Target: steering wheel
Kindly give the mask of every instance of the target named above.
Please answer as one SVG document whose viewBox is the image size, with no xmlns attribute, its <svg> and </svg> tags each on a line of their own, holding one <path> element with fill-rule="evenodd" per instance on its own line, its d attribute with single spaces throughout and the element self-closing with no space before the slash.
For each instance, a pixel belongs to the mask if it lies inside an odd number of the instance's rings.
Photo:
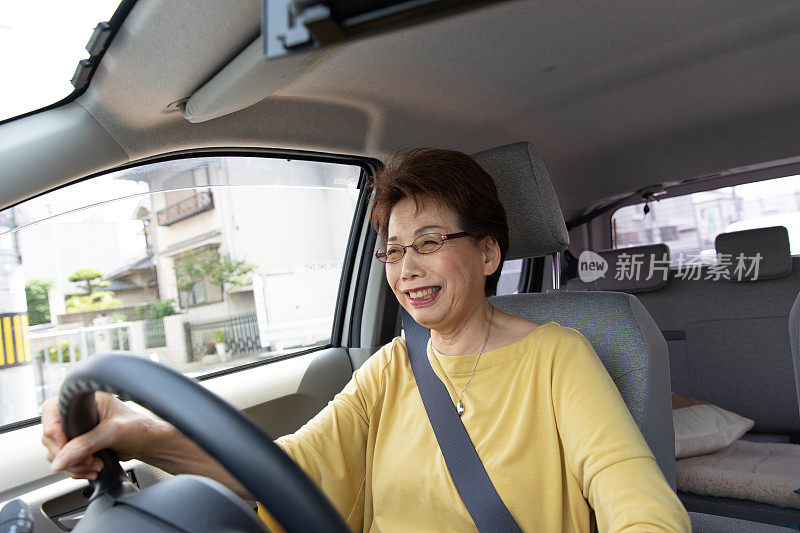
<svg viewBox="0 0 800 533">
<path fill-rule="evenodd" d="M 286 531 L 349 531 L 341 517 L 315 484 L 263 431 L 229 404 L 194 381 L 165 366 L 131 354 L 113 352 L 88 358 L 76 364 L 62 383 L 59 400 L 59 412 L 65 434 L 71 439 L 91 429 L 99 423 L 94 391 L 106 391 L 136 402 L 170 423 L 218 461 L 268 509 Z M 92 483 L 94 490 L 84 517 L 72 531 L 106 531 L 112 526 L 115 532 L 134 531 L 265 531 L 263 524 L 241 499 L 224 486 L 206 478 L 181 475 L 139 491 L 127 479 L 113 450 L 103 450 L 96 455 L 104 461 L 104 468 Z"/>
</svg>

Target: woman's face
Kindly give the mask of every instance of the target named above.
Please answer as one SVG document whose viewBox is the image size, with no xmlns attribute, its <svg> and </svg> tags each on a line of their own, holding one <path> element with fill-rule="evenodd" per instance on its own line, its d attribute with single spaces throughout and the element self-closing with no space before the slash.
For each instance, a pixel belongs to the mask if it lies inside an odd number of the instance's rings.
<svg viewBox="0 0 800 533">
<path fill-rule="evenodd" d="M 407 248 L 404 256 L 399 261 L 385 264 L 387 280 L 399 302 L 418 323 L 430 329 L 444 331 L 455 328 L 471 313 L 480 309 L 485 298 L 485 277 L 498 269 L 500 253 L 495 239 L 487 237 L 477 244 L 471 236 L 446 241 L 438 251 L 430 254 L 419 254 L 412 248 Z M 462 231 L 458 224 L 457 215 L 450 209 L 434 201 L 420 202 L 417 207 L 412 199 L 403 199 L 392 209 L 388 226 L 387 243 L 408 245 L 421 234 L 432 233 L 448 234 Z"/>
</svg>

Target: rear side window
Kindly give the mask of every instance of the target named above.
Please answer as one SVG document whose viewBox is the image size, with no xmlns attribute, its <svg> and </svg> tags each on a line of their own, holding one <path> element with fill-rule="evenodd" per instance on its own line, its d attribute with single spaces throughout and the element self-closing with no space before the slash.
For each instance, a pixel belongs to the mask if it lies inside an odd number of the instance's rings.
<svg viewBox="0 0 800 533">
<path fill-rule="evenodd" d="M 670 247 L 672 265 L 676 266 L 681 258 L 684 264 L 691 260 L 703 263 L 714 263 L 716 257 L 714 241 L 717 235 L 722 233 L 773 226 L 784 226 L 788 230 L 792 254 L 800 254 L 800 176 L 790 176 L 759 182 L 694 193 L 649 203 L 650 213 L 644 214 L 644 204 L 633 205 L 620 208 L 612 215 L 612 241 L 615 249 L 649 244 L 664 243 Z"/>
<path fill-rule="evenodd" d="M 129 350 L 194 376 L 329 344 L 345 254 L 358 197 L 362 167 L 334 163 L 238 156 L 188 158 L 145 165 L 100 176 L 52 192 L 0 212 L 0 388 L 0 426 L 37 415 L 40 403 L 56 394 L 65 373 L 78 360 L 112 350 Z"/>
</svg>

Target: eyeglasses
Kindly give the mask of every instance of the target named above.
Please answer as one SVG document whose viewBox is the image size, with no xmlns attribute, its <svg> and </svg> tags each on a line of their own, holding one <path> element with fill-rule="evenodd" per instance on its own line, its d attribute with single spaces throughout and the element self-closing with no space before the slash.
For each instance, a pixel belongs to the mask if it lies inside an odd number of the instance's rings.
<svg viewBox="0 0 800 533">
<path fill-rule="evenodd" d="M 447 234 L 429 233 L 418 236 L 410 245 L 390 244 L 383 250 L 375 253 L 375 257 L 380 261 L 386 263 L 392 263 L 398 261 L 404 257 L 407 248 L 413 248 L 418 254 L 431 254 L 441 249 L 445 241 L 463 237 L 471 235 L 468 233 L 462 232 Z"/>
</svg>

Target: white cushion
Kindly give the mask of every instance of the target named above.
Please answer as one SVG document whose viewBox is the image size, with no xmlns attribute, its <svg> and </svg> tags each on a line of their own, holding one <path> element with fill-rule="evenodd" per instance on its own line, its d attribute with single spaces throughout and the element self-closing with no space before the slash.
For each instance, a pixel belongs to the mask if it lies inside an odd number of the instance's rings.
<svg viewBox="0 0 800 533">
<path fill-rule="evenodd" d="M 697 494 L 748 500 L 783 507 L 791 507 L 800 510 L 800 494 L 796 493 L 800 476 L 800 446 L 792 444 L 767 443 L 746 441 L 739 439 L 718 452 L 701 456 L 687 458 L 677 461 L 677 490 Z"/>
<path fill-rule="evenodd" d="M 711 404 L 698 402 L 691 405 L 673 410 L 673 418 L 675 433 L 675 444 L 676 458 L 689 457 L 711 453 L 723 449 L 742 436 L 754 426 L 754 421 Z"/>
</svg>

